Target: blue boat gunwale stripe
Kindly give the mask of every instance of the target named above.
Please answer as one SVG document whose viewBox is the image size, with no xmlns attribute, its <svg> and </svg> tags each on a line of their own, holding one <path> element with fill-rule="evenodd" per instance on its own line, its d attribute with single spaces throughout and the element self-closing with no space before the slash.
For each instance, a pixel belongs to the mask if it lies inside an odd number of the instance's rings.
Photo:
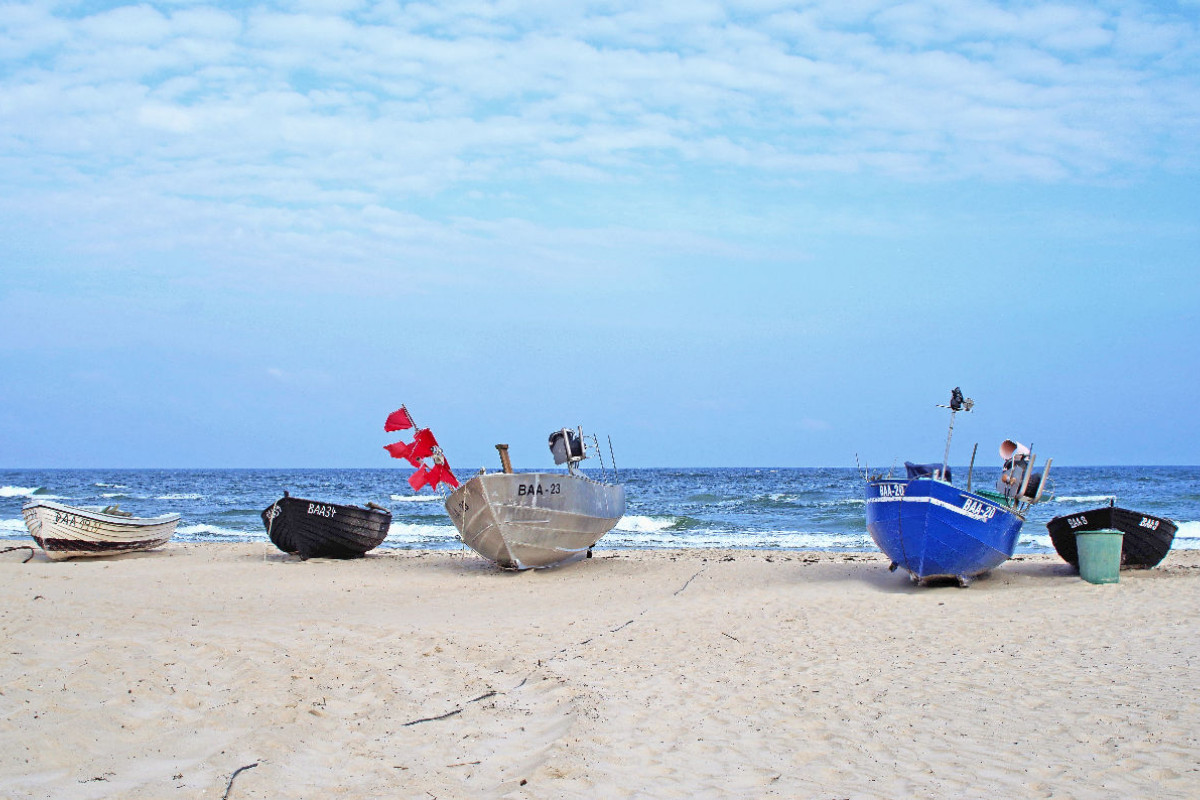
<svg viewBox="0 0 1200 800">
<path fill-rule="evenodd" d="M 985 517 L 980 514 L 974 513 L 961 506 L 954 505 L 943 500 L 929 496 L 903 496 L 868 498 L 867 503 L 897 502 L 924 503 L 931 503 L 972 519 L 979 521 L 985 521 Z M 968 499 L 976 500 L 983 505 L 994 509 L 999 513 L 1011 513 L 1006 509 L 985 499 L 963 493 L 961 496 Z"/>
</svg>

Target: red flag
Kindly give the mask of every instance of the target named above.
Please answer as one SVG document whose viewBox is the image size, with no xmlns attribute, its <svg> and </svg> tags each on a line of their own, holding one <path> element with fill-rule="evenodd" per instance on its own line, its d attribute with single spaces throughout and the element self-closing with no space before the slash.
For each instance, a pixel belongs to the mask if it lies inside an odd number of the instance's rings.
<svg viewBox="0 0 1200 800">
<path fill-rule="evenodd" d="M 409 479 L 410 485 L 414 491 L 419 491 L 425 485 L 430 485 L 432 489 L 437 485 L 429 482 L 430 477 L 429 473 L 423 464 Z"/>
<path fill-rule="evenodd" d="M 393 458 L 407 458 L 409 453 L 410 447 L 408 443 L 402 441 L 383 446 Z"/>
<path fill-rule="evenodd" d="M 406 407 L 402 407 L 388 416 L 386 421 L 384 431 L 389 432 L 413 428 L 414 424 Z"/>
<path fill-rule="evenodd" d="M 402 458 L 408 461 L 414 467 L 419 467 L 422 462 L 421 458 L 414 456 L 412 450 L 412 446 L 404 442 L 397 442 L 383 447 L 394 458 Z"/>
<path fill-rule="evenodd" d="M 436 487 L 437 483 L 443 483 L 456 488 L 459 486 L 459 482 L 453 474 L 448 465 L 444 461 L 441 463 L 436 463 L 429 471 L 429 477 L 432 486 Z"/>
<path fill-rule="evenodd" d="M 423 458 L 433 455 L 434 449 L 438 447 L 438 443 L 430 430 L 426 428 L 417 430 L 414 435 L 414 440 L 410 448 L 409 453 L 410 457 Z"/>
</svg>

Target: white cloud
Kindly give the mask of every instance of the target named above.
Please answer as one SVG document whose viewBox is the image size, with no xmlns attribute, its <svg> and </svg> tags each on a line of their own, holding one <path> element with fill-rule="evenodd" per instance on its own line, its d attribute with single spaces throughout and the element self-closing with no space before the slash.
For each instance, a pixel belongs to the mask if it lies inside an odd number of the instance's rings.
<svg viewBox="0 0 1200 800">
<path fill-rule="evenodd" d="M 41 4 L 11 4 L 0 5 L 0 59 L 22 59 L 57 45 L 71 37 L 72 33 L 70 24 L 53 16 L 48 8 Z"/>
<path fill-rule="evenodd" d="M 151 44 L 161 42 L 170 34 L 170 26 L 166 17 L 155 9 L 145 5 L 125 6 L 85 17 L 77 23 L 80 31 L 85 35 L 98 40 L 105 40 L 116 43 L 132 43 Z"/>
<path fill-rule="evenodd" d="M 233 39 L 242 31 L 242 23 L 234 15 L 212 8 L 200 7 L 174 11 L 170 15 L 172 29 L 178 36 L 193 36 L 220 39 Z"/>
<path fill-rule="evenodd" d="M 724 171 L 742 182 L 802 181 L 818 175 L 868 174 L 917 181 L 976 178 L 998 181 L 1090 180 L 1160 167 L 1194 170 L 1200 157 L 1200 42 L 1194 15 L 1151 13 L 1136 5 L 1054 4 L 1016 7 L 972 0 L 930 0 L 898 7 L 882 1 L 788 4 L 758 0 L 673 4 L 657 10 L 618 1 L 583 8 L 560 3 L 374 4 L 316 0 L 292 6 L 127 5 L 79 17 L 40 6 L 0 6 L 0 149 L 10 154 L 0 184 L 9 196 L 120 196 L 154 207 L 179 207 L 229 227 L 246 216 L 282 236 L 298 224 L 306 248 L 310 231 L 355 230 L 354 211 L 385 207 L 420 220 L 441 241 L 456 196 L 525 196 L 533 210 L 548 186 L 651 185 L 692 170 Z M 325 220 L 313 229 L 298 221 L 300 210 Z M 442 200 L 441 212 L 426 211 L 430 199 Z"/>
</svg>

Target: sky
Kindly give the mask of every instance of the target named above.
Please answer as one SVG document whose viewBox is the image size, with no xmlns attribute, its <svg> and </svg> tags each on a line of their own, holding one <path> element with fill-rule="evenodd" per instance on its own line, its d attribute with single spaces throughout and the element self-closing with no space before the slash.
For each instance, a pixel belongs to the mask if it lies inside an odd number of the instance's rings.
<svg viewBox="0 0 1200 800">
<path fill-rule="evenodd" d="M 977 406 L 957 420 L 952 463 L 965 463 L 975 441 L 986 466 L 1002 438 L 1019 438 L 1059 465 L 1200 464 L 1200 2 L 985 2 L 973 0 L 786 2 L 372 2 L 368 0 L 215 4 L 213 3 L 0 2 L 0 467 L 391 467 L 382 420 L 402 403 L 435 434 L 459 472 L 498 466 L 493 444 L 507 442 L 517 467 L 549 467 L 548 432 L 576 424 L 612 440 L 618 466 L 852 466 L 941 459 L 950 389 L 959 385 Z"/>
</svg>

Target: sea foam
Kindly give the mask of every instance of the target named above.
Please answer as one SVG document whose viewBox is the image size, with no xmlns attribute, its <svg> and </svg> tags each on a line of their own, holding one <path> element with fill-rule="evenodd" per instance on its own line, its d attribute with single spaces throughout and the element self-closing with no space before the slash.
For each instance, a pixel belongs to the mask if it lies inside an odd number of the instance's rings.
<svg viewBox="0 0 1200 800">
<path fill-rule="evenodd" d="M 438 495 L 397 495 L 393 494 L 389 496 L 391 500 L 397 502 L 440 502 L 443 498 Z"/>
<path fill-rule="evenodd" d="M 1200 521 L 1188 521 L 1180 523 L 1174 540 L 1172 546 L 1175 549 L 1200 549 Z"/>
<path fill-rule="evenodd" d="M 624 530 L 620 526 L 598 541 L 597 548 L 620 547 L 635 549 L 674 548 L 722 548 L 847 551 L 875 551 L 875 548 L 868 534 L 836 534 L 825 532 L 781 531 L 737 531 L 725 529 L 690 528 L 685 531 L 672 531 L 668 527 L 652 531 L 641 532 Z"/>
<path fill-rule="evenodd" d="M 674 517 L 658 517 L 635 515 L 626 515 L 617 523 L 616 530 L 635 533 L 656 533 L 670 528 L 678 523 L 678 519 Z"/>
<path fill-rule="evenodd" d="M 0 497 L 11 497 L 32 496 L 41 490 L 41 487 L 2 486 L 0 489 Z"/>
<path fill-rule="evenodd" d="M 1057 502 L 1072 503 L 1104 503 L 1116 499 L 1114 495 L 1084 495 L 1080 496 L 1059 496 L 1053 499 Z"/>
<path fill-rule="evenodd" d="M 437 525 L 397 522 L 393 521 L 389 528 L 384 544 L 392 546 L 409 546 L 431 544 L 447 544 L 457 539 L 459 532 L 451 525 Z"/>
</svg>

